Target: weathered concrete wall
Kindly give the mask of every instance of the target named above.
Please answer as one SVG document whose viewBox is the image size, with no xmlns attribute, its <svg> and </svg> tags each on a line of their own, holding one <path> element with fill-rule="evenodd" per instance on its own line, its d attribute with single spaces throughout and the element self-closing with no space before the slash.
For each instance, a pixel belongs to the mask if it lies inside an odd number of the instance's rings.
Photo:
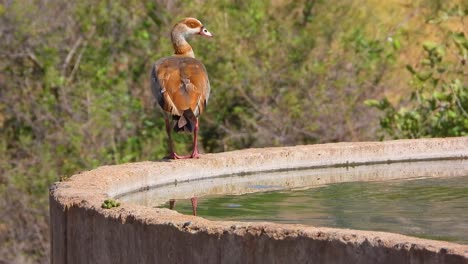
<svg viewBox="0 0 468 264">
<path fill-rule="evenodd" d="M 106 210 L 100 208 L 104 199 L 127 192 L 170 183 L 230 174 L 303 167 L 312 167 L 408 160 L 422 160 L 442 158 L 468 158 L 468 137 L 460 138 L 409 140 L 382 142 L 343 143 L 277 148 L 254 149 L 207 155 L 198 160 L 146 162 L 103 167 L 76 175 L 51 187 L 50 196 L 52 263 L 287 263 L 468 263 L 468 246 L 445 242 L 421 239 L 389 233 L 313 227 L 308 226 L 259 223 L 216 222 L 197 217 L 182 215 L 168 209 L 158 209 L 123 203 L 120 207 Z"/>
</svg>

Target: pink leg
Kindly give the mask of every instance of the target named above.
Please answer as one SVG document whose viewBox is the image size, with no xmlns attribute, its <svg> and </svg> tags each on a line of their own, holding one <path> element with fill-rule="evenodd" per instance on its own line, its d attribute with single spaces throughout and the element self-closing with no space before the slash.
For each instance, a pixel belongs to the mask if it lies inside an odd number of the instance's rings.
<svg viewBox="0 0 468 264">
<path fill-rule="evenodd" d="M 170 125 L 169 117 L 166 115 L 165 114 L 165 119 L 166 131 L 168 136 L 168 140 L 169 152 L 168 158 L 173 159 L 178 159 L 185 158 L 185 156 L 180 156 L 174 152 L 174 148 L 172 138 L 172 129 Z"/>
<path fill-rule="evenodd" d="M 197 140 L 198 136 L 199 124 L 198 118 L 196 118 L 195 123 L 195 125 L 193 133 L 193 148 L 192 153 L 191 155 L 181 156 L 175 153 L 174 150 L 172 138 L 171 133 L 172 129 L 170 125 L 169 119 L 166 115 L 165 117 L 166 131 L 168 135 L 169 147 L 169 152 L 170 150 L 169 157 L 167 158 L 174 159 L 181 159 L 196 158 L 200 158 L 200 155 L 198 151 Z"/>
<path fill-rule="evenodd" d="M 191 199 L 193 214 L 195 216 L 197 216 L 197 205 L 198 201 L 197 197 L 192 197 Z"/>
<path fill-rule="evenodd" d="M 193 134 L 193 150 L 191 156 L 191 158 L 200 158 L 200 155 L 198 151 L 197 141 L 199 126 L 199 122 L 197 117 L 196 119 L 195 126 Z"/>
</svg>

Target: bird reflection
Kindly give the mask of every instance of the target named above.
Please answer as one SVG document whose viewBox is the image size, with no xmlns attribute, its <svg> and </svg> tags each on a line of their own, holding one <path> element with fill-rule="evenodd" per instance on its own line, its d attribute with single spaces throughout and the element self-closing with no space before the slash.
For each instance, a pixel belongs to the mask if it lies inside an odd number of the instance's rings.
<svg viewBox="0 0 468 264">
<path fill-rule="evenodd" d="M 192 212 L 194 216 L 197 216 L 197 212 L 198 198 L 196 197 L 192 197 L 191 200 L 192 208 Z M 174 210 L 175 210 L 176 199 L 170 199 L 169 202 L 169 209 Z"/>
</svg>

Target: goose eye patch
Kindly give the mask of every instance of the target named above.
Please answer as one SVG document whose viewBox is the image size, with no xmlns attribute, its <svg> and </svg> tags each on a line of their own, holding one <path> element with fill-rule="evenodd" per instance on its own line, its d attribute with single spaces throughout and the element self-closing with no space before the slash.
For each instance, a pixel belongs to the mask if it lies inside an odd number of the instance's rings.
<svg viewBox="0 0 468 264">
<path fill-rule="evenodd" d="M 195 28 L 200 27 L 199 23 L 198 23 L 194 21 L 188 21 L 186 24 L 187 26 L 191 28 Z"/>
</svg>

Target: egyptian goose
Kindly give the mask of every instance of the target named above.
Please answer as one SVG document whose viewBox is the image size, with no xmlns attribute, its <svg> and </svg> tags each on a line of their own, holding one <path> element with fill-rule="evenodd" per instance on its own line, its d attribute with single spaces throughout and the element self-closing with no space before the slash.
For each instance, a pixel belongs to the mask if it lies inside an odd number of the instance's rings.
<svg viewBox="0 0 468 264">
<path fill-rule="evenodd" d="M 154 65 L 151 72 L 151 80 L 152 92 L 163 111 L 165 120 L 166 130 L 168 135 L 169 149 L 169 158 L 175 159 L 190 158 L 200 158 L 197 145 L 197 136 L 199 128 L 198 117 L 205 110 L 210 94 L 210 86 L 207 72 L 203 64 L 195 58 L 192 48 L 189 44 L 186 39 L 193 35 L 199 35 L 207 37 L 212 37 L 212 35 L 203 25 L 200 21 L 194 18 L 185 18 L 176 24 L 171 31 L 171 40 L 175 52 L 173 56 L 165 57 L 158 60 Z M 191 155 L 184 156 L 180 156 L 175 153 L 171 135 L 172 129 L 176 132 L 184 131 L 187 132 L 193 132 L 193 150 Z M 173 123 L 171 127 L 170 120 L 171 115 Z"/>
</svg>

